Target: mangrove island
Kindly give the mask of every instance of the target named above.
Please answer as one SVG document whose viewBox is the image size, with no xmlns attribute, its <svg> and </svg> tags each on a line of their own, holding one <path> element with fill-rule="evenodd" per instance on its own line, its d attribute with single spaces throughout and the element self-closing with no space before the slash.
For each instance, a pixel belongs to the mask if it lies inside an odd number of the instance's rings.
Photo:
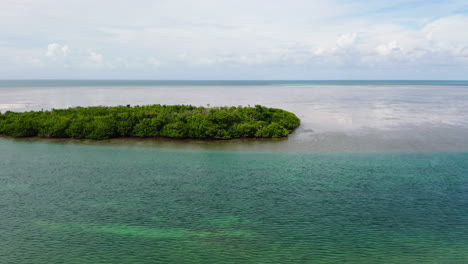
<svg viewBox="0 0 468 264">
<path fill-rule="evenodd" d="M 157 137 L 203 139 L 263 138 L 276 138 L 288 136 L 300 123 L 300 119 L 294 114 L 285 110 L 255 105 L 255 107 L 200 107 L 189 105 L 157 105 L 131 106 L 122 106 L 108 107 L 104 106 L 82 107 L 23 112 L 16 112 L 8 111 L 0 114 L 0 134 L 16 137 L 36 137 L 59 138 L 91 139 L 100 140 L 123 137 Z"/>
</svg>

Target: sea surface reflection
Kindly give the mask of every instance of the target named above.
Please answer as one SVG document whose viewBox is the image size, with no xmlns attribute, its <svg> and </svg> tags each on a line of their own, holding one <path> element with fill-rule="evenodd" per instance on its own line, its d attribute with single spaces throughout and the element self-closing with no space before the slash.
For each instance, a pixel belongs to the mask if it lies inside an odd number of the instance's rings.
<svg viewBox="0 0 468 264">
<path fill-rule="evenodd" d="M 288 139 L 280 140 L 190 141 L 158 139 L 146 140 L 112 140 L 113 144 L 145 145 L 163 147 L 223 149 L 237 149 L 259 151 L 452 151 L 468 150 L 468 140 L 465 136 L 468 131 L 468 86 L 367 86 L 182 86 L 141 86 L 107 87 L 103 86 L 63 87 L 4 87 L 0 89 L 0 111 L 22 111 L 81 106 L 106 105 L 189 104 L 202 106 L 261 105 L 280 108 L 296 113 L 302 119 L 302 124 Z"/>
</svg>

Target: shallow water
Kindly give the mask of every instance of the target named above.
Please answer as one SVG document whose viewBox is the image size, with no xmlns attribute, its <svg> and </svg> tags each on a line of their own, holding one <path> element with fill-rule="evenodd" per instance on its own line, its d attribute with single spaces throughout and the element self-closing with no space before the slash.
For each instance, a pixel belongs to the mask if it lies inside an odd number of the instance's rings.
<svg viewBox="0 0 468 264">
<path fill-rule="evenodd" d="M 2 140 L 0 144 L 0 196 L 1 218 L 0 263 L 344 263 L 462 263 L 468 261 L 468 153 L 285 153 L 269 153 L 214 151 L 165 151 L 154 148 L 52 144 L 48 143 Z"/>
<path fill-rule="evenodd" d="M 214 141 L 153 139 L 120 139 L 105 141 L 0 138 L 0 263 L 467 263 L 468 256 L 468 87 L 464 86 L 286 86 L 147 86 L 23 87 L 1 87 L 0 92 L 0 111 L 10 110 L 21 111 L 91 105 L 145 104 L 246 105 L 260 104 L 292 111 L 302 119 L 302 126 L 286 139 Z"/>
</svg>

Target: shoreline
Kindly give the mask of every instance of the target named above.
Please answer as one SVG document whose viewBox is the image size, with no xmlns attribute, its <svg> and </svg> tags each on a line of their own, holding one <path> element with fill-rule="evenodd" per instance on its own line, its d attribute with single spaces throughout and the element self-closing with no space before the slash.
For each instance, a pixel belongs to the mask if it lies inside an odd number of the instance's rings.
<svg viewBox="0 0 468 264">
<path fill-rule="evenodd" d="M 83 138 L 66 138 L 44 137 L 35 136 L 31 137 L 16 137 L 5 134 L 0 134 L 0 138 L 4 138 L 18 140 L 39 140 L 62 141 L 74 141 L 78 142 L 82 141 L 99 142 L 104 142 L 124 140 L 133 141 L 155 141 L 166 142 L 181 142 L 186 141 L 214 143 L 219 142 L 249 141 L 255 142 L 260 141 L 283 141 L 288 139 L 288 136 L 279 138 L 250 137 L 234 138 L 226 139 L 204 138 L 180 138 L 164 137 L 160 136 L 156 137 L 119 137 L 100 140 L 95 139 Z M 296 130 L 292 130 L 290 136 L 294 131 Z"/>
</svg>

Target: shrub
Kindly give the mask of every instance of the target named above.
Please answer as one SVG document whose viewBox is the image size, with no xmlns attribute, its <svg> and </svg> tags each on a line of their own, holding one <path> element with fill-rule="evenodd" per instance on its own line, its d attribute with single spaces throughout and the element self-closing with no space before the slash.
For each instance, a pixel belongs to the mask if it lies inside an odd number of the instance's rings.
<svg viewBox="0 0 468 264">
<path fill-rule="evenodd" d="M 159 136 L 175 138 L 228 139 L 246 137 L 285 137 L 300 124 L 300 120 L 292 113 L 280 109 L 270 108 L 258 105 L 254 107 L 215 107 L 209 108 L 186 105 L 151 105 L 131 107 L 127 105 L 114 107 L 80 107 L 64 109 L 54 109 L 50 111 L 34 111 L 19 113 L 8 111 L 0 114 L 0 133 L 18 137 L 27 137 L 31 136 L 65 138 L 86 138 L 99 140 L 120 137 L 155 137 Z"/>
</svg>

